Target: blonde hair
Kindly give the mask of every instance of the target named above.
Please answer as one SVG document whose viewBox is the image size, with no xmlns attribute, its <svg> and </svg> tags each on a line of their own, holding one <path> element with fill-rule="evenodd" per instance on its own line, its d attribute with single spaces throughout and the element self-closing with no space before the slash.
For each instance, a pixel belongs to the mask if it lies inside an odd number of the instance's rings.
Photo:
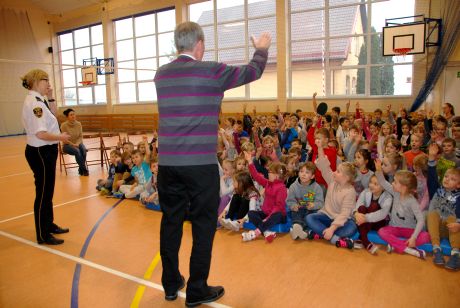
<svg viewBox="0 0 460 308">
<path fill-rule="evenodd" d="M 446 170 L 445 175 L 448 174 L 448 173 L 460 178 L 460 169 L 456 168 L 450 168 Z"/>
<path fill-rule="evenodd" d="M 415 175 L 411 172 L 407 170 L 398 170 L 395 174 L 395 176 L 400 184 L 406 187 L 409 193 L 413 194 L 417 199 L 417 179 Z"/>
<path fill-rule="evenodd" d="M 339 164 L 338 168 L 341 168 L 344 174 L 350 178 L 350 183 L 353 184 L 357 175 L 357 171 L 355 166 L 353 163 L 349 162 L 344 162 L 340 164 Z"/>
<path fill-rule="evenodd" d="M 385 123 L 383 124 L 382 125 L 380 131 L 380 135 L 383 136 L 384 136 L 383 133 L 383 129 L 384 127 L 388 127 L 390 130 L 390 135 L 392 132 L 392 127 L 389 123 Z"/>
<path fill-rule="evenodd" d="M 270 142 L 274 143 L 274 138 L 270 135 L 266 135 L 268 136 L 263 137 L 262 143 L 264 144 L 268 141 L 272 141 Z"/>
<path fill-rule="evenodd" d="M 39 81 L 44 79 L 48 79 L 48 74 L 44 71 L 40 69 L 36 69 L 29 71 L 27 74 L 22 77 L 21 78 L 23 87 L 29 90 L 33 88 L 34 84 L 39 82 Z"/>
<path fill-rule="evenodd" d="M 395 165 L 396 167 L 396 169 L 401 169 L 403 166 L 403 156 L 400 154 L 396 152 L 397 153 L 389 153 L 385 155 L 385 158 L 387 158 L 391 165 Z"/>
<path fill-rule="evenodd" d="M 254 144 L 250 142 L 247 142 L 241 145 L 241 150 L 247 152 L 251 152 L 255 150 L 255 148 Z"/>
<path fill-rule="evenodd" d="M 416 167 L 420 169 L 425 177 L 427 177 L 428 173 L 428 156 L 424 154 L 418 154 L 413 160 L 413 165 L 414 171 Z"/>
</svg>

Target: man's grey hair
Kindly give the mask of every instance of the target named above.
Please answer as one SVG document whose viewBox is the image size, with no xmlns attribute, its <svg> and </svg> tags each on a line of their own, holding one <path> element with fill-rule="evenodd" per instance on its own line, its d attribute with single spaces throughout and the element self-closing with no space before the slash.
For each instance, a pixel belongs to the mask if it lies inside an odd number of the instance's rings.
<svg viewBox="0 0 460 308">
<path fill-rule="evenodd" d="M 201 26 L 194 22 L 184 22 L 176 26 L 174 34 L 175 45 L 178 53 L 181 53 L 185 51 L 191 51 L 200 40 L 204 42 L 204 34 Z"/>
</svg>

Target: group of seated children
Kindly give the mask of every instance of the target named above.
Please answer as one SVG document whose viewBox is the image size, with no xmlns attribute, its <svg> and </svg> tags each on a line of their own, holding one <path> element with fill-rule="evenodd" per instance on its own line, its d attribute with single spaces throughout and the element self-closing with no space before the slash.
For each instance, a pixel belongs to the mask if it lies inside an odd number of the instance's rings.
<svg viewBox="0 0 460 308">
<path fill-rule="evenodd" d="M 302 239 L 324 239 L 337 247 L 354 248 L 365 248 L 370 254 L 376 254 L 379 247 L 368 238 L 369 232 L 373 230 L 387 243 L 387 252 L 405 253 L 423 259 L 427 256 L 425 252 L 417 247 L 431 242 L 433 249 L 433 260 L 436 265 L 442 265 L 451 270 L 460 270 L 460 117 L 447 119 L 432 113 L 416 113 L 412 117 L 402 108 L 397 116 L 387 106 L 388 120 L 384 121 L 382 110 L 375 110 L 374 117 L 365 114 L 357 103 L 356 113 L 340 117 L 340 108 L 334 107 L 331 115 L 322 116 L 316 115 L 312 120 L 299 116 L 300 111 L 293 114 L 279 112 L 271 117 L 257 115 L 254 108 L 253 118 L 245 112 L 243 121 L 226 120 L 227 125 L 219 131 L 218 157 L 221 162 L 221 197 L 218 224 L 224 228 L 239 232 L 246 222 L 251 222 L 255 229 L 242 232 L 242 240 L 246 242 L 262 237 L 270 243 L 276 238 L 275 225 L 284 224 L 291 218 L 290 234 L 293 240 Z M 451 246 L 451 255 L 446 262 L 443 256 L 440 241 L 441 237 L 447 237 Z"/>
<path fill-rule="evenodd" d="M 150 149 L 150 145 L 147 140 L 147 136 L 143 136 L 143 140 L 139 142 L 136 150 L 131 142 L 123 142 L 121 149 L 124 152 L 121 154 L 120 150 L 116 149 L 110 152 L 110 160 L 109 173 L 107 179 L 98 179 L 96 189 L 103 195 L 112 196 L 120 198 L 139 199 L 143 204 L 148 203 L 159 204 L 156 181 L 158 169 L 158 165 L 156 157 L 152 157 Z"/>
</svg>

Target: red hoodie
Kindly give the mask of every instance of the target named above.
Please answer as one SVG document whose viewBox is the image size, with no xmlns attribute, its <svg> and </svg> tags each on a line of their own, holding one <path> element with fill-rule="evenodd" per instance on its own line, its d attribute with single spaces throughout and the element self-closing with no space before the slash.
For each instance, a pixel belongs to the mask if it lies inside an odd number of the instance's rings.
<svg viewBox="0 0 460 308">
<path fill-rule="evenodd" d="M 324 148 L 324 153 L 328 159 L 330 163 L 330 166 L 332 171 L 336 171 L 337 155 L 337 151 L 335 148 L 331 147 L 328 147 Z M 315 129 L 312 125 L 308 131 L 307 138 L 309 143 L 312 148 L 313 152 L 312 161 L 315 162 L 317 158 L 318 154 L 318 148 L 316 144 L 315 143 Z M 315 172 L 315 179 L 317 183 L 323 185 L 327 188 L 328 186 L 321 173 L 318 168 L 317 168 Z"/>
</svg>

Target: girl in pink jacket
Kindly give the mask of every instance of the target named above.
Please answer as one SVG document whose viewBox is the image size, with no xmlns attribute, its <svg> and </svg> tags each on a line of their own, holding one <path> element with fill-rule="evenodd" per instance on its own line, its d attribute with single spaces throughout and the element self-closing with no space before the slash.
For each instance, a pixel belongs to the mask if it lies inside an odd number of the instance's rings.
<svg viewBox="0 0 460 308">
<path fill-rule="evenodd" d="M 277 224 L 285 222 L 286 216 L 286 206 L 287 190 L 284 182 L 287 172 L 286 166 L 284 164 L 277 162 L 272 162 L 268 168 L 269 172 L 268 176 L 268 180 L 258 173 L 253 163 L 252 153 L 244 152 L 245 157 L 249 164 L 249 170 L 253 179 L 265 188 L 265 196 L 261 211 L 248 211 L 249 221 L 255 225 L 257 229 L 242 233 L 242 241 L 250 241 L 255 239 L 262 234 L 263 234 L 267 242 L 271 243 L 276 236 L 276 233 L 269 231 L 269 228 Z"/>
</svg>

